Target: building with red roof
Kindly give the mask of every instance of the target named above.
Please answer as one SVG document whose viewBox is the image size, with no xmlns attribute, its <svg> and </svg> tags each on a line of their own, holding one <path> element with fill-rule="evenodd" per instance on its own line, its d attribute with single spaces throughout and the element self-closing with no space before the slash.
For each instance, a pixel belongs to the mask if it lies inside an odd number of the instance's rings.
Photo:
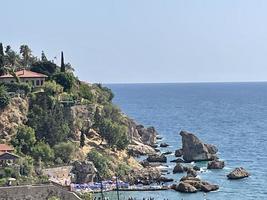
<svg viewBox="0 0 267 200">
<path fill-rule="evenodd" d="M 0 154 L 8 152 L 10 153 L 14 151 L 14 148 L 6 144 L 0 144 Z"/>
<path fill-rule="evenodd" d="M 39 87 L 43 85 L 47 77 L 46 75 L 40 73 L 34 72 L 27 70 L 21 70 L 16 72 L 17 77 L 19 78 L 21 82 L 30 83 L 35 87 Z M 16 79 L 10 74 L 6 74 L 1 76 L 0 77 L 0 83 L 11 83 L 16 82 Z"/>
</svg>

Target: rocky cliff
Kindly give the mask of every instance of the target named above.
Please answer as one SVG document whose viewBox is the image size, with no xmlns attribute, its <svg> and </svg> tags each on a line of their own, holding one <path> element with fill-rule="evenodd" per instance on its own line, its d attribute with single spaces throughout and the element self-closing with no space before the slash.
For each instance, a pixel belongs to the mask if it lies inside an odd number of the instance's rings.
<svg viewBox="0 0 267 200">
<path fill-rule="evenodd" d="M 12 138 L 10 137 L 15 134 L 18 126 L 26 123 L 27 121 L 28 108 L 29 108 L 28 100 L 26 97 L 25 99 L 18 97 L 14 97 L 6 108 L 2 110 L 0 110 L 0 139 L 4 142 L 8 141 Z"/>
</svg>

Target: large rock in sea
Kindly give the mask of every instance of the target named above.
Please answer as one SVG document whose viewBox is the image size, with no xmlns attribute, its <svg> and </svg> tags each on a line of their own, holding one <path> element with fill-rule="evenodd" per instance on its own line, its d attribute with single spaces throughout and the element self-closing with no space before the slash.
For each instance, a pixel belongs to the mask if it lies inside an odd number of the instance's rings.
<svg viewBox="0 0 267 200">
<path fill-rule="evenodd" d="M 182 137 L 182 145 L 183 157 L 186 162 L 197 161 L 204 161 L 213 160 L 217 158 L 216 154 L 218 150 L 214 145 L 204 143 L 200 140 L 193 134 L 185 131 L 181 131 L 180 134 Z"/>
<path fill-rule="evenodd" d="M 84 183 L 93 182 L 94 179 L 96 175 L 97 170 L 96 169 L 94 165 L 91 161 L 86 161 L 88 160 L 81 162 L 80 161 L 76 161 L 73 163 L 73 167 L 71 171 L 72 174 L 74 174 L 72 181 L 76 183 Z"/>
<path fill-rule="evenodd" d="M 188 183 L 184 182 L 180 182 L 177 186 L 174 187 L 175 190 L 180 192 L 187 193 L 194 193 L 198 191 L 195 187 Z"/>
<path fill-rule="evenodd" d="M 214 160 L 213 161 L 209 161 L 208 164 L 207 169 L 223 169 L 225 165 L 224 161 Z"/>
<path fill-rule="evenodd" d="M 240 179 L 250 176 L 250 175 L 244 168 L 240 167 L 239 168 L 235 168 L 232 172 L 227 175 L 228 179 Z"/>
<path fill-rule="evenodd" d="M 195 188 L 196 190 L 206 192 L 214 191 L 219 189 L 219 186 L 214 184 L 209 183 L 205 181 L 203 181 L 198 178 L 189 176 L 184 176 L 186 177 L 182 177 L 180 181 L 180 185 L 181 183 L 184 184 L 188 184 Z"/>
<path fill-rule="evenodd" d="M 179 157 L 183 156 L 183 150 L 181 149 L 179 149 L 175 151 L 175 157 Z"/>
<path fill-rule="evenodd" d="M 179 163 L 177 163 L 173 170 L 174 175 L 176 173 L 182 173 L 186 171 L 185 167 L 181 164 Z"/>
<path fill-rule="evenodd" d="M 147 159 L 148 162 L 155 162 L 166 163 L 167 161 L 167 157 L 164 155 L 160 155 L 157 154 L 153 155 L 149 155 Z"/>
</svg>

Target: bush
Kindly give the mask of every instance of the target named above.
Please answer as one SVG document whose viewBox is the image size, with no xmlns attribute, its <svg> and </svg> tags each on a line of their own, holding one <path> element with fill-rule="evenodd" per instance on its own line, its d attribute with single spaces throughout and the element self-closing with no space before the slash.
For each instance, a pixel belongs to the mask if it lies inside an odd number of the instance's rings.
<svg viewBox="0 0 267 200">
<path fill-rule="evenodd" d="M 32 176 L 34 170 L 33 161 L 32 157 L 28 156 L 24 156 L 26 157 L 20 159 L 20 174 L 24 176 L 28 176 L 26 177 Z"/>
<path fill-rule="evenodd" d="M 53 95 L 51 96 L 57 95 L 63 92 L 63 87 L 55 82 L 56 81 L 48 81 L 44 83 L 43 88 L 45 92 L 49 95 Z"/>
<path fill-rule="evenodd" d="M 9 103 L 10 102 L 10 98 L 5 87 L 2 85 L 0 85 L 0 109 L 2 109 L 6 107 Z"/>
<path fill-rule="evenodd" d="M 33 148 L 36 141 L 35 135 L 35 131 L 32 128 L 25 125 L 23 125 L 18 127 L 17 134 L 12 138 L 11 143 L 18 151 L 23 153 L 24 154 L 29 154 L 32 152 L 32 148 Z"/>
<path fill-rule="evenodd" d="M 57 65 L 53 63 L 50 61 L 39 61 L 31 65 L 31 71 L 44 74 L 48 76 L 50 76 L 57 72 Z"/>
<path fill-rule="evenodd" d="M 81 83 L 79 87 L 79 92 L 78 92 L 80 97 L 81 97 L 90 101 L 91 102 L 95 101 L 94 100 L 94 95 L 92 91 L 92 87 L 87 84 L 83 83 Z"/>
<path fill-rule="evenodd" d="M 100 134 L 107 142 L 110 147 L 115 147 L 121 150 L 121 149 L 125 149 L 129 143 L 128 139 L 127 138 L 127 128 L 123 125 L 117 124 L 119 123 L 114 122 L 110 119 L 105 119 L 101 121 L 103 122 L 102 123 L 99 128 L 100 132 Z"/>
<path fill-rule="evenodd" d="M 37 161 L 40 159 L 45 162 L 47 163 L 48 162 L 53 161 L 54 157 L 54 150 L 50 148 L 50 146 L 42 141 L 40 142 L 38 142 L 33 149 L 33 150 L 32 154 L 34 159 Z"/>
<path fill-rule="evenodd" d="M 72 159 L 74 154 L 77 149 L 77 148 L 74 143 L 68 142 L 64 142 L 60 143 L 54 146 L 55 157 L 58 159 L 59 158 L 65 163 L 69 163 Z"/>
<path fill-rule="evenodd" d="M 52 76 L 52 79 L 62 86 L 66 92 L 70 92 L 73 87 L 74 87 L 76 80 L 76 79 L 72 73 L 62 72 L 60 72 Z"/>
<path fill-rule="evenodd" d="M 94 149 L 90 151 L 87 156 L 89 160 L 93 162 L 96 168 L 97 169 L 100 176 L 105 177 L 109 176 L 109 174 L 108 159 Z"/>
<path fill-rule="evenodd" d="M 20 91 L 24 93 L 26 95 L 30 93 L 31 92 L 31 88 L 29 84 L 25 83 L 19 83 L 15 82 L 13 83 L 4 83 L 4 85 L 7 89 L 8 92 L 16 92 Z"/>
</svg>

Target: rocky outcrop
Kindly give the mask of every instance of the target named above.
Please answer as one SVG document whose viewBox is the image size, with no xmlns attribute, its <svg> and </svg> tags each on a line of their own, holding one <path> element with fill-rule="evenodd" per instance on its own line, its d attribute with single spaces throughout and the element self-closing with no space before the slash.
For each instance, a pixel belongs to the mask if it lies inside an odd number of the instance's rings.
<svg viewBox="0 0 267 200">
<path fill-rule="evenodd" d="M 19 97 L 15 97 L 11 99 L 10 103 L 5 109 L 1 110 L 0 111 L 0 139 L 5 142 L 6 141 L 10 141 L 11 137 L 15 134 L 16 134 L 17 127 L 21 125 L 26 123 L 27 119 L 28 109 L 29 105 L 28 103 L 28 99 L 24 99 Z"/>
<path fill-rule="evenodd" d="M 186 168 L 182 165 L 183 164 L 177 163 L 173 170 L 174 175 L 176 173 L 182 173 L 186 171 Z"/>
<path fill-rule="evenodd" d="M 207 192 L 214 191 L 219 189 L 219 186 L 214 184 L 211 184 L 205 181 L 203 181 L 198 178 L 187 176 L 181 179 L 179 184 L 177 185 L 172 186 L 172 188 L 176 190 L 176 191 L 188 193 L 193 193 L 199 191 Z"/>
<path fill-rule="evenodd" d="M 179 163 L 183 163 L 185 161 L 181 158 L 178 158 L 174 160 L 169 161 L 172 162 Z"/>
<path fill-rule="evenodd" d="M 179 149 L 175 151 L 175 157 L 179 157 L 183 156 L 183 150 L 181 149 Z"/>
<path fill-rule="evenodd" d="M 196 171 L 192 168 L 186 168 L 188 178 L 189 177 L 196 177 L 197 175 L 197 171 Z"/>
<path fill-rule="evenodd" d="M 147 155 L 154 154 L 156 153 L 155 148 L 154 150 L 151 146 L 143 144 L 140 142 L 135 142 L 129 145 L 128 146 L 128 151 L 129 155 L 137 157 L 141 155 Z"/>
<path fill-rule="evenodd" d="M 156 154 L 152 155 L 149 155 L 147 159 L 148 162 L 155 162 L 166 163 L 167 161 L 167 157 L 165 155 L 161 155 Z"/>
<path fill-rule="evenodd" d="M 161 171 L 158 169 L 154 167 L 147 167 L 145 168 L 139 169 L 135 169 L 131 171 L 128 175 L 128 178 L 127 178 L 130 184 L 137 184 L 142 183 L 140 184 L 148 185 L 157 182 L 159 182 L 159 180 L 162 180 Z"/>
<path fill-rule="evenodd" d="M 251 176 L 250 175 L 244 168 L 240 167 L 239 168 L 235 168 L 232 172 L 227 175 L 228 179 L 241 179 L 247 177 Z"/>
<path fill-rule="evenodd" d="M 181 131 L 180 134 L 182 137 L 182 145 L 183 157 L 186 162 L 197 161 L 203 161 L 212 160 L 216 158 L 217 149 L 214 145 L 206 144 L 204 143 L 200 140 L 193 134 L 185 131 Z"/>
<path fill-rule="evenodd" d="M 146 144 L 151 145 L 155 144 L 156 142 L 158 133 L 156 131 L 154 127 L 150 127 L 146 128 L 142 125 L 138 125 L 137 127 L 136 125 L 136 128 L 138 132 L 138 133 L 141 137 L 141 141 Z"/>
<path fill-rule="evenodd" d="M 74 174 L 73 178 L 72 176 L 72 181 L 75 183 L 86 183 L 91 182 L 93 181 L 97 171 L 94 165 L 91 161 L 86 161 L 88 160 L 81 162 L 80 161 L 76 161 L 73 163 L 73 167 L 71 171 L 72 174 Z"/>
<path fill-rule="evenodd" d="M 166 143 L 162 143 L 161 142 L 160 147 L 163 147 L 164 148 L 169 146 L 170 145 Z"/>
<path fill-rule="evenodd" d="M 186 193 L 196 193 L 198 191 L 195 187 L 188 183 L 184 182 L 180 182 L 177 186 L 174 187 L 175 190 L 179 192 Z"/>
<path fill-rule="evenodd" d="M 223 169 L 225 165 L 224 161 L 214 160 L 213 161 L 209 161 L 208 164 L 207 169 Z"/>
</svg>

